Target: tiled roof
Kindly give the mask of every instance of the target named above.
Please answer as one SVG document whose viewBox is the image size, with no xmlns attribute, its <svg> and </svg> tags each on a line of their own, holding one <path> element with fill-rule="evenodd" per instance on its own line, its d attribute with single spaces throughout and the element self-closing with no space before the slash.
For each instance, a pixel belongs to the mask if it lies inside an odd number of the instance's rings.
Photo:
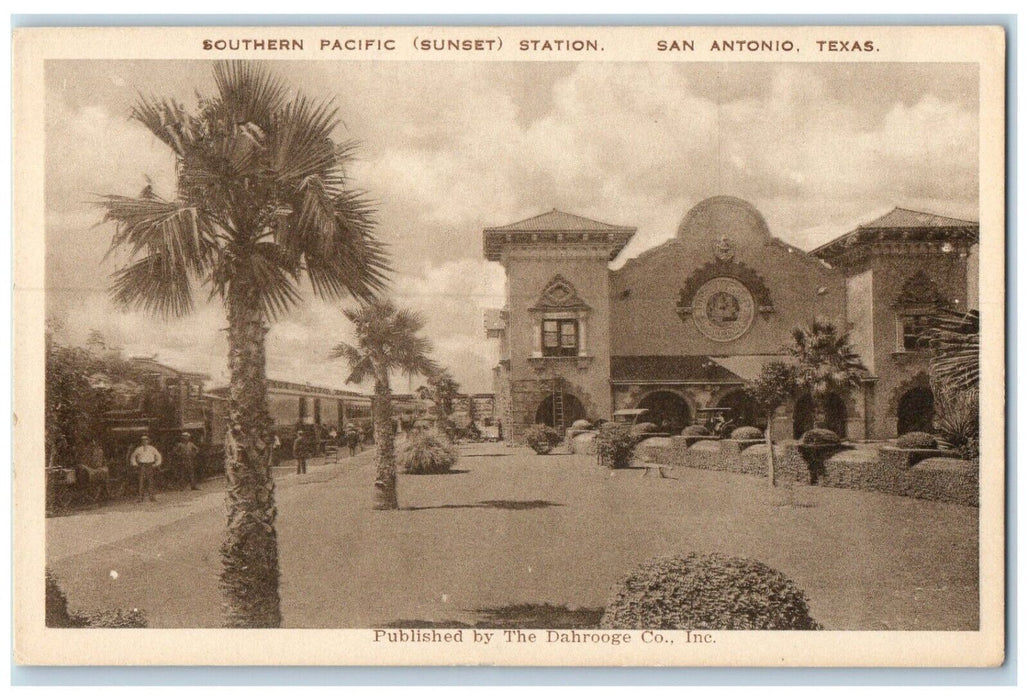
<svg viewBox="0 0 1028 700">
<path fill-rule="evenodd" d="M 634 231 L 635 229 L 604 223 L 558 210 L 553 208 L 551 211 L 508 225 L 488 228 L 484 231 L 513 232 L 521 231 L 526 232 L 612 232 L 625 230 Z"/>
<path fill-rule="evenodd" d="M 736 355 L 723 357 L 711 357 L 712 361 L 720 365 L 735 375 L 747 381 L 756 380 L 765 364 L 772 361 L 778 361 L 788 364 L 793 364 L 794 360 L 790 356 L 784 355 Z"/>
<path fill-rule="evenodd" d="M 914 228 L 937 227 L 956 227 L 977 226 L 978 222 L 958 219 L 930 213 L 896 207 L 891 211 L 879 218 L 858 227 L 863 229 L 878 228 Z"/>
<path fill-rule="evenodd" d="M 743 379 L 706 355 L 654 355 L 650 356 L 611 356 L 611 380 L 616 383 L 653 382 L 742 383 Z"/>
<path fill-rule="evenodd" d="M 910 242 L 960 240 L 978 242 L 979 226 L 978 222 L 953 218 L 930 213 L 896 207 L 888 213 L 824 244 L 811 251 L 812 254 L 823 259 L 831 260 L 852 248 L 861 244 L 879 241 Z"/>
<path fill-rule="evenodd" d="M 483 229 L 483 248 L 486 259 L 499 262 L 503 250 L 508 246 L 586 245 L 593 246 L 604 244 L 608 249 L 609 260 L 615 258 L 636 231 L 634 227 L 616 226 L 553 209 L 549 212 L 507 225 Z"/>
</svg>

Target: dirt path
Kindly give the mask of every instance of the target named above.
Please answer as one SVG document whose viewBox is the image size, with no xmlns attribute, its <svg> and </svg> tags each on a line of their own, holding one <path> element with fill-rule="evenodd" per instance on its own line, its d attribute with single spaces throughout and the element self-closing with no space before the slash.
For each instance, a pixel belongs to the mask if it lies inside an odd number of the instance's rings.
<svg viewBox="0 0 1028 700">
<path fill-rule="evenodd" d="M 643 478 L 641 471 L 610 472 L 595 465 L 593 458 L 571 455 L 537 456 L 528 451 L 479 444 L 466 447 L 453 475 L 400 477 L 400 512 L 371 511 L 371 459 L 279 480 L 278 499 L 284 624 L 295 627 L 365 627 L 407 620 L 472 622 L 482 617 L 476 610 L 515 604 L 551 604 L 573 608 L 602 608 L 612 585 L 634 565 L 655 555 L 714 550 L 758 559 L 786 573 L 808 593 L 815 618 L 830 629 L 967 629 L 977 627 L 977 509 L 856 491 L 798 487 L 798 506 L 782 505 L 782 493 L 770 494 L 763 481 L 748 476 L 680 469 L 673 479 Z M 138 607 L 147 611 L 153 626 L 196 627 L 220 625 L 218 547 L 224 527 L 220 494 L 211 493 L 174 518 L 159 511 L 145 529 L 117 534 L 123 515 L 117 512 L 79 518 L 80 529 L 70 546 L 48 531 L 50 560 L 75 607 Z"/>
</svg>

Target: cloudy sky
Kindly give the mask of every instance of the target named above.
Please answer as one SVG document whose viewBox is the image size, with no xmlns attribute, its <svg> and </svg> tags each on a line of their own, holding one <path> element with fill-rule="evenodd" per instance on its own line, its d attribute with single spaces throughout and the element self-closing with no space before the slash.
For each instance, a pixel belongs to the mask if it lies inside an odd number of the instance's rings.
<svg viewBox="0 0 1028 700">
<path fill-rule="evenodd" d="M 978 92 L 975 66 L 908 64 L 791 64 L 275 62 L 273 70 L 311 96 L 334 99 L 344 120 L 337 137 L 362 143 L 352 179 L 378 202 L 381 237 L 392 245 L 394 297 L 425 314 L 438 359 L 452 369 L 466 391 L 489 391 L 496 350 L 483 333 L 481 309 L 502 305 L 503 268 L 481 257 L 482 228 L 506 224 L 555 208 L 611 223 L 638 227 L 638 233 L 614 265 L 673 236 L 680 219 L 696 202 L 719 193 L 743 197 L 763 212 L 774 235 L 807 250 L 898 205 L 968 219 L 978 219 Z M 200 306 L 192 316 L 167 323 L 109 305 L 105 289 L 119 258 L 103 260 L 112 232 L 91 202 L 97 194 L 138 194 L 150 176 L 159 192 L 171 196 L 174 186 L 171 152 L 127 116 L 138 92 L 172 96 L 195 106 L 195 93 L 212 91 L 210 62 L 48 62 L 46 128 L 47 284 L 49 313 L 61 319 L 68 342 L 83 342 L 89 330 L 99 330 L 130 354 L 154 355 L 175 366 L 208 372 L 218 385 L 227 381 L 224 313 L 218 305 Z M 346 369 L 326 357 L 334 344 L 351 336 L 339 306 L 308 297 L 303 306 L 274 325 L 268 337 L 268 374 L 275 378 L 342 387 Z"/>
</svg>

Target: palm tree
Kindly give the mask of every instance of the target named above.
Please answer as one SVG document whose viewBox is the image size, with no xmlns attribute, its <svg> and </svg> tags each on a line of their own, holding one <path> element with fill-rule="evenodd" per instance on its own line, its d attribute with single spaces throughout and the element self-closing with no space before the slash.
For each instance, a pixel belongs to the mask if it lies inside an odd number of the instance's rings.
<svg viewBox="0 0 1028 700">
<path fill-rule="evenodd" d="M 846 394 L 849 389 L 857 387 L 867 371 L 859 356 L 851 347 L 847 333 L 840 334 L 833 323 L 815 318 L 807 328 L 795 328 L 792 332 L 793 344 L 786 349 L 795 359 L 795 375 L 798 388 L 809 392 L 813 403 L 815 427 L 826 428 L 826 406 L 828 397 L 832 394 Z"/>
<path fill-rule="evenodd" d="M 324 298 L 370 298 L 384 287 L 388 267 L 382 244 L 373 235 L 373 212 L 363 193 L 349 188 L 345 172 L 355 146 L 332 141 L 339 120 L 330 102 L 317 103 L 302 95 L 289 95 L 285 85 L 257 64 L 223 61 L 214 65 L 215 93 L 201 97 L 194 113 L 175 100 L 141 96 L 130 115 L 173 151 L 176 166 L 177 190 L 171 199 L 160 197 L 149 183 L 137 197 L 106 195 L 99 200 L 107 221 L 116 224 L 110 251 L 128 251 L 132 263 L 113 274 L 112 298 L 124 307 L 141 308 L 165 318 L 186 315 L 193 309 L 194 288 L 201 287 L 224 304 L 228 321 L 229 411 L 233 427 L 226 439 L 228 531 L 221 551 L 228 626 L 271 627 L 280 625 L 279 577 L 270 435 L 272 424 L 266 398 L 265 341 L 268 324 L 301 300 L 300 286 L 305 277 L 315 294 Z"/>
<path fill-rule="evenodd" d="M 924 335 L 931 353 L 930 368 L 933 379 L 951 392 L 965 392 L 977 390 L 979 383 L 979 360 L 980 356 L 979 333 L 979 311 L 974 309 L 963 312 L 946 309 L 938 309 L 929 319 Z"/>
<path fill-rule="evenodd" d="M 346 383 L 361 383 L 369 379 L 374 382 L 373 414 L 376 453 L 375 510 L 392 510 L 398 508 L 394 440 L 394 428 L 392 418 L 390 375 L 397 371 L 409 377 L 417 375 L 430 376 L 437 371 L 437 366 L 428 356 L 432 349 L 431 342 L 419 335 L 425 323 L 419 313 L 407 309 L 400 309 L 389 299 L 375 299 L 343 311 L 347 319 L 353 323 L 356 342 L 352 345 L 341 341 L 332 351 L 331 358 L 344 358 L 350 367 Z"/>
</svg>

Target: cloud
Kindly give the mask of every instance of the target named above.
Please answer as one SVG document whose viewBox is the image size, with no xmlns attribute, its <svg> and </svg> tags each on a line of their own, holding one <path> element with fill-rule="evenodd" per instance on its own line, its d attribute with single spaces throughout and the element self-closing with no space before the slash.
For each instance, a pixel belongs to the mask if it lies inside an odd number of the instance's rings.
<svg viewBox="0 0 1028 700">
<path fill-rule="evenodd" d="M 315 97 L 333 97 L 344 122 L 337 135 L 361 143 L 350 177 L 378 202 L 379 235 L 390 244 L 396 272 L 392 291 L 400 302 L 422 312 L 438 357 L 469 391 L 489 390 L 495 348 L 483 333 L 481 309 L 503 305 L 503 268 L 481 258 L 481 229 L 524 219 L 554 207 L 639 230 L 616 264 L 673 236 L 684 214 L 702 198 L 729 193 L 751 201 L 765 216 L 773 234 L 807 249 L 897 205 L 977 219 L 978 162 L 977 72 L 962 66 L 834 64 L 461 63 L 385 62 L 276 62 L 274 70 Z M 138 193 L 148 173 L 164 191 L 171 191 L 173 172 L 169 150 L 127 117 L 134 89 L 155 84 L 192 106 L 192 87 L 210 79 L 202 63 L 64 62 L 48 73 L 46 193 L 50 308 L 79 317 L 78 326 L 107 324 L 136 348 L 153 348 L 198 365 L 224 368 L 223 312 L 215 305 L 172 325 L 112 310 L 100 294 L 114 263 L 100 261 L 112 230 L 94 226 L 99 213 L 87 203 L 93 193 Z M 326 355 L 351 333 L 338 305 L 309 299 L 274 325 L 268 336 L 268 373 L 273 377 L 340 386 L 346 371 Z"/>
</svg>

